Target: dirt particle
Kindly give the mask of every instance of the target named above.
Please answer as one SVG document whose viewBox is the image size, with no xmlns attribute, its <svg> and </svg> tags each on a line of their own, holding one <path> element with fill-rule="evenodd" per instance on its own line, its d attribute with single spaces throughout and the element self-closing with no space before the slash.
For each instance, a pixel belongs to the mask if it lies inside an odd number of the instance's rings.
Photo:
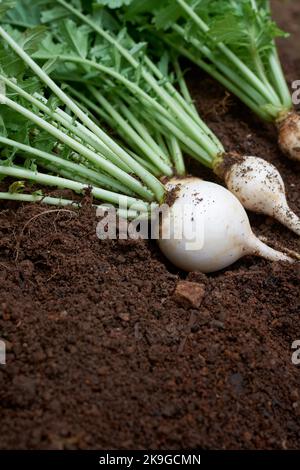
<svg viewBox="0 0 300 470">
<path fill-rule="evenodd" d="M 188 308 L 199 308 L 202 302 L 205 295 L 205 285 L 193 282 L 187 281 L 180 281 L 177 285 L 174 293 L 174 297 L 177 303 L 182 306 Z"/>
<path fill-rule="evenodd" d="M 21 261 L 19 265 L 20 271 L 22 274 L 24 278 L 29 278 L 33 275 L 34 269 L 34 265 L 29 259 Z"/>
</svg>

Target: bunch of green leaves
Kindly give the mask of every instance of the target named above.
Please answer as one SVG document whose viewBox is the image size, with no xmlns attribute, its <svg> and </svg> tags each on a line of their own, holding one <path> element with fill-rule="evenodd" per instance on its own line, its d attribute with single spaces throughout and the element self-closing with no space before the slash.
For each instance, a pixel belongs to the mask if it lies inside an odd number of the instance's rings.
<svg viewBox="0 0 300 470">
<path fill-rule="evenodd" d="M 263 118 L 267 120 L 273 120 L 284 110 L 289 109 L 292 104 L 276 50 L 274 39 L 287 36 L 272 19 L 268 0 L 168 0 L 164 2 L 153 0 L 133 0 L 129 6 L 123 9 L 123 18 L 141 27 L 141 31 L 146 28 L 157 34 L 180 54 L 184 55 L 203 68 L 227 87 Z"/>
<path fill-rule="evenodd" d="M 163 192 L 162 184 L 140 163 L 135 163 L 134 159 L 108 137 L 97 125 L 93 124 L 92 117 L 84 114 L 67 95 L 54 84 L 48 74 L 55 69 L 55 60 L 50 58 L 40 69 L 37 65 L 32 66 L 30 60 L 45 35 L 44 27 L 39 26 L 29 29 L 15 28 L 5 23 L 5 30 L 1 26 L 0 71 L 0 149 L 1 159 L 0 163 L 2 175 L 19 176 L 39 182 L 45 182 L 82 190 L 83 186 L 78 186 L 76 182 L 87 185 L 94 184 L 97 197 L 102 197 L 106 200 L 118 201 L 119 195 L 139 195 L 151 201 L 154 197 L 151 188 L 156 192 L 155 196 L 160 199 Z M 131 175 L 134 171 L 139 178 L 144 179 L 150 187 L 143 186 L 139 180 Z M 48 176 L 52 174 L 63 176 L 66 180 Z M 129 162 L 130 166 L 120 159 L 121 154 Z M 96 130 L 95 135 L 84 123 Z M 77 115 L 82 116 L 82 123 L 78 122 Z M 72 103 L 72 111 L 66 103 Z M 46 169 L 46 174 L 40 172 Z M 101 136 L 105 139 L 101 143 Z M 102 188 L 109 190 L 104 192 Z"/>
<path fill-rule="evenodd" d="M 46 91 L 44 86 L 26 65 L 22 59 L 3 41 L 0 44 L 0 82 L 2 85 L 2 92 L 7 97 L 35 114 L 39 114 L 39 109 L 32 103 L 27 100 L 11 88 L 6 86 L 4 80 L 9 80 L 31 96 L 38 95 L 44 99 L 49 109 L 53 111 L 58 106 L 58 102 L 53 95 Z M 51 152 L 57 148 L 58 144 L 57 140 L 44 130 L 40 129 L 31 121 L 22 115 L 17 113 L 8 107 L 2 105 L 0 108 L 0 135 L 16 141 L 39 149 L 46 152 Z M 10 26 L 6 26 L 6 29 L 9 33 L 27 53 L 31 54 L 36 51 L 41 41 L 45 36 L 45 28 L 38 26 L 22 32 Z M 69 158 L 72 153 L 71 149 L 66 146 L 61 146 L 60 151 L 60 155 L 64 158 Z M 51 122 L 51 116 L 43 115 L 44 122 Z M 5 146 L 2 150 L 2 157 L 9 151 Z M 44 64 L 46 69 L 48 64 Z"/>
<path fill-rule="evenodd" d="M 41 21 L 46 22 L 49 29 L 47 38 L 34 56 L 37 60 L 59 60 L 54 71 L 54 76 L 61 81 L 74 80 L 85 85 L 91 85 L 118 90 L 128 95 L 133 102 L 138 100 L 140 107 L 151 116 L 152 121 L 156 119 L 157 114 L 162 114 L 177 127 L 176 137 L 185 134 L 196 143 L 190 149 L 190 153 L 197 156 L 205 164 L 211 166 L 214 158 L 223 150 L 221 145 L 203 123 L 198 115 L 194 118 L 195 110 L 187 110 L 188 105 L 182 96 L 174 98 L 174 74 L 170 72 L 165 59 L 167 55 L 160 48 L 161 56 L 152 60 L 145 41 L 134 38 L 131 33 L 123 24 L 123 9 L 111 9 L 98 4 L 88 5 L 72 0 L 68 4 L 62 0 L 49 1 L 49 10 L 43 9 L 41 16 Z M 62 5 L 68 13 L 68 18 L 60 13 Z M 193 114 L 192 123 L 189 114 Z M 170 128 L 163 131 L 170 133 Z"/>
<path fill-rule="evenodd" d="M 127 149 L 121 152 L 129 163 L 129 168 L 120 161 L 120 167 L 127 172 L 132 165 L 139 177 L 153 188 L 157 198 L 161 199 L 162 187 L 150 175 L 173 175 L 172 162 L 180 173 L 184 173 L 182 150 L 187 151 L 208 166 L 212 167 L 214 159 L 225 150 L 201 119 L 192 105 L 186 89 L 187 101 L 173 86 L 174 75 L 168 71 L 168 54 L 164 54 L 156 64 L 149 58 L 145 42 L 134 40 L 122 23 L 121 10 L 110 9 L 103 4 L 74 0 L 67 2 L 63 0 L 41 1 L 36 7 L 31 29 L 21 26 L 30 24 L 30 12 L 20 6 L 26 4 L 26 0 L 18 0 L 15 9 L 8 11 L 2 20 L 6 30 L 43 68 L 43 77 L 51 75 L 62 87 L 65 80 L 75 81 L 75 93 L 86 87 L 90 92 L 92 87 L 96 88 L 96 101 L 91 108 L 94 112 L 96 102 L 102 108 L 104 101 L 107 105 L 104 119 L 116 129 L 129 145 L 130 161 Z M 42 118 L 45 133 L 29 127 L 26 135 L 28 144 L 52 154 L 67 138 L 60 136 L 60 144 L 46 135 L 53 125 L 65 136 L 74 139 L 70 149 L 66 151 L 65 159 L 74 158 L 74 141 L 83 138 L 83 142 L 92 147 L 91 160 L 104 167 L 97 156 L 99 145 L 92 139 L 88 129 L 79 129 L 75 118 L 74 124 L 58 118 L 55 107 L 51 108 L 52 95 L 47 96 L 48 90 L 42 93 L 42 99 L 46 101 L 46 112 L 29 96 L 29 105 L 18 102 L 24 98 L 24 80 L 28 78 L 28 68 L 17 70 L 6 70 L 6 78 L 16 78 L 21 92 L 11 107 L 15 110 L 18 103 L 32 113 L 31 117 L 37 114 Z M 121 181 L 149 199 L 151 195 L 125 174 L 121 174 Z M 83 98 L 87 94 L 85 89 L 77 104 L 76 117 L 86 103 Z M 116 155 L 112 155 L 100 146 L 101 152 L 119 166 Z M 4 49 L 19 63 L 19 54 L 12 53 L 8 44 L 4 41 Z M 170 141 L 170 148 L 165 147 L 163 151 L 157 149 L 166 136 Z M 91 121 L 82 116 L 84 122 L 91 128 Z M 27 37 L 39 39 L 32 45 Z M 60 108 L 66 101 L 65 97 L 62 102 L 54 103 Z M 168 156 L 170 149 L 174 156 L 173 163 Z M 102 131 L 95 129 L 97 137 L 103 136 Z M 121 173 L 116 169 L 111 169 L 113 176 Z M 70 111 L 63 106 L 59 111 L 65 113 Z M 80 157 L 84 156 L 87 152 L 79 149 Z M 24 61 L 20 60 L 20 66 L 24 67 Z M 83 163 L 90 167 L 90 161 Z M 158 134 L 159 142 L 154 141 Z M 133 165 L 132 159 L 139 163 Z M 74 112 L 74 105 L 69 109 Z"/>
<path fill-rule="evenodd" d="M 247 62 L 254 52 L 263 54 L 272 48 L 272 42 L 274 38 L 286 35 L 271 18 L 266 0 L 257 0 L 255 9 L 253 0 L 184 0 L 184 4 L 188 6 L 208 27 L 206 32 L 196 27 L 195 23 L 179 2 L 172 0 L 161 2 L 153 0 L 133 0 L 125 12 L 125 18 L 133 22 L 146 23 L 149 18 L 149 13 L 153 15 L 152 22 L 160 30 L 169 30 L 176 21 L 184 29 L 187 38 L 194 37 L 203 44 L 208 45 L 212 48 L 216 48 L 219 42 L 229 45 L 237 54 Z"/>
</svg>

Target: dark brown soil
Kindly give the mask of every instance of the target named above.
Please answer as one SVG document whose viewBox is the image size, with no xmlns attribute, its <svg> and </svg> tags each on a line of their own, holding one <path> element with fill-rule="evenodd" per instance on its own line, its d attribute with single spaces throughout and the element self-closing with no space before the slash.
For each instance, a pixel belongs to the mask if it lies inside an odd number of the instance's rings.
<svg viewBox="0 0 300 470">
<path fill-rule="evenodd" d="M 147 449 L 152 448 L 299 449 L 300 417 L 300 370 L 291 361 L 293 340 L 300 339 L 299 306 L 299 265 L 272 264 L 255 258 L 246 258 L 222 273 L 210 276 L 180 273 L 163 259 L 153 242 L 100 241 L 95 237 L 96 216 L 88 204 L 79 212 L 48 212 L 46 207 L 2 203 L 0 217 L 0 336 L 8 342 L 7 366 L 0 366 L 0 448 L 51 449 Z M 230 151 L 260 155 L 277 165 L 285 179 L 291 206 L 300 214 L 299 167 L 285 160 L 277 148 L 274 129 L 262 123 L 210 79 L 194 69 L 190 74 L 190 82 L 201 111 Z M 281 50 L 288 80 L 300 79 L 300 2 L 290 1 L 281 6 L 278 0 L 275 11 L 282 25 L 295 35 Z M 272 241 L 299 250 L 298 238 L 268 218 L 251 215 L 254 230 Z M 204 298 L 200 307 L 182 303 L 174 291 L 181 280 L 199 283 L 201 296 L 205 287 Z M 192 163 L 190 171 L 203 175 L 203 170 Z"/>
</svg>

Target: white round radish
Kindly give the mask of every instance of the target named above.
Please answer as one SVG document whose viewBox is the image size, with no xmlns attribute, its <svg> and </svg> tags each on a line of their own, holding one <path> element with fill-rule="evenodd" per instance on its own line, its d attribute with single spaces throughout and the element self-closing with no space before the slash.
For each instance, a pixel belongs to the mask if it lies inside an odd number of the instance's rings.
<svg viewBox="0 0 300 470">
<path fill-rule="evenodd" d="M 287 156 L 293 160 L 300 161 L 300 116 L 295 112 L 290 112 L 285 118 L 280 120 L 278 124 L 279 134 L 279 144 L 281 149 Z"/>
<path fill-rule="evenodd" d="M 293 261 L 289 257 L 272 249 L 256 238 L 251 229 L 247 215 L 239 200 L 225 188 L 216 184 L 195 178 L 188 178 L 180 180 L 172 180 L 166 185 L 168 190 L 177 189 L 175 200 L 167 213 L 162 212 L 161 229 L 159 244 L 160 248 L 167 258 L 176 266 L 186 271 L 200 271 L 206 273 L 217 271 L 227 267 L 245 255 L 254 254 L 275 261 Z"/>
<path fill-rule="evenodd" d="M 300 235 L 300 219 L 289 207 L 287 202 L 284 183 L 280 174 L 274 166 L 263 159 L 252 156 L 248 156 L 242 161 L 232 165 L 227 171 L 225 178 L 226 186 L 232 193 L 236 195 L 245 208 L 252 211 L 265 214 L 275 218 L 298 235 Z"/>
</svg>

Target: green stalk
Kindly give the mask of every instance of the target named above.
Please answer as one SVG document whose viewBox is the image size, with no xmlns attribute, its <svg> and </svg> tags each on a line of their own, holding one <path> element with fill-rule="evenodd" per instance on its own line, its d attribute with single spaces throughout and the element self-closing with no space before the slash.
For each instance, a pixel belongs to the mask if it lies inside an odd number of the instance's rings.
<svg viewBox="0 0 300 470">
<path fill-rule="evenodd" d="M 84 191 L 87 189 L 88 185 L 64 178 L 56 176 L 48 175 L 41 173 L 14 166 L 0 166 L 0 175 L 4 175 L 20 179 L 30 180 L 43 185 L 52 186 L 65 189 L 70 189 L 79 193 L 84 194 Z M 91 189 L 91 193 L 96 199 L 100 199 L 109 203 L 118 205 L 122 207 L 126 206 L 140 211 L 148 212 L 150 205 L 141 200 L 123 195 L 92 186 Z"/>
<path fill-rule="evenodd" d="M 82 111 L 80 107 L 75 104 L 55 83 L 45 72 L 14 40 L 1 26 L 0 29 L 0 35 L 14 51 L 35 73 L 71 111 L 93 132 L 132 169 L 132 170 L 154 193 L 158 201 L 162 201 L 164 194 L 164 189 L 158 180 L 149 173 L 119 146 Z"/>
<path fill-rule="evenodd" d="M 262 120 L 271 121 L 273 120 L 274 116 L 264 109 L 256 105 L 251 98 L 250 98 L 238 87 L 224 76 L 224 74 L 219 73 L 214 67 L 208 64 L 198 56 L 193 54 L 183 46 L 176 47 L 179 53 L 187 58 L 192 62 L 193 62 L 209 74 L 218 81 L 234 95 L 236 96 L 250 108 L 254 112 L 259 116 L 260 116 Z M 166 37 L 164 40 L 173 48 L 172 42 Z"/>
<path fill-rule="evenodd" d="M 58 198 L 50 196 L 46 196 L 34 194 L 11 193 L 7 192 L 0 192 L 0 200 L 13 201 L 20 202 L 37 203 L 41 203 L 52 206 L 70 207 L 81 208 L 81 203 L 79 202 L 62 198 Z M 139 212 L 133 210 L 119 209 L 117 211 L 118 216 L 125 219 L 133 219 L 138 218 Z M 104 209 L 109 206 L 104 205 L 92 205 L 97 209 Z"/>
<path fill-rule="evenodd" d="M 87 180 L 94 185 L 98 185 L 107 189 L 131 195 L 133 194 L 128 191 L 128 188 L 122 185 L 117 181 L 107 175 L 103 175 L 84 166 L 77 164 L 65 159 L 61 158 L 58 156 L 18 142 L 17 141 L 6 138 L 0 136 L 0 143 L 7 146 L 18 149 L 25 154 L 25 159 L 27 154 L 35 157 L 38 162 L 47 162 L 57 168 L 58 173 L 62 168 L 73 174 L 80 176 L 83 180 Z"/>
<path fill-rule="evenodd" d="M 100 154 L 102 148 L 102 155 L 106 158 L 110 160 L 119 167 L 127 173 L 131 172 L 130 168 L 123 162 L 117 159 L 114 153 L 106 146 L 103 147 L 104 144 L 88 129 L 83 125 L 77 121 L 75 121 L 75 127 L 78 136 L 82 135 L 82 139 L 87 141 L 92 148 L 99 149 Z M 73 118 L 59 108 L 56 109 L 57 113 L 61 116 L 69 123 L 67 127 L 71 130 L 74 126 L 72 127 L 69 125 L 73 122 Z"/>
<path fill-rule="evenodd" d="M 75 201 L 52 197 L 42 196 L 44 195 L 30 194 L 15 193 L 5 192 L 0 192 L 0 200 L 14 201 L 21 202 L 27 202 L 34 203 L 41 202 L 48 205 L 61 206 L 70 206 L 74 205 L 79 206 L 79 204 Z"/>
<path fill-rule="evenodd" d="M 118 106 L 120 110 L 124 116 L 138 132 L 140 132 L 142 138 L 143 138 L 148 142 L 150 146 L 153 146 L 153 150 L 157 151 L 161 156 L 161 157 L 169 166 L 173 164 L 172 163 L 169 154 L 169 150 L 165 144 L 161 145 L 161 140 L 156 141 L 157 137 L 156 131 L 152 133 L 155 135 L 153 138 L 150 132 L 150 128 L 153 132 L 153 125 L 152 127 L 148 121 L 146 129 L 145 121 L 141 114 L 142 108 L 136 103 L 134 104 L 130 96 L 129 96 L 124 92 L 118 90 L 118 95 L 120 96 L 120 100 L 118 102 Z M 138 116 L 141 116 L 139 121 Z"/>
<path fill-rule="evenodd" d="M 158 178 L 162 176 L 161 175 L 158 169 L 151 163 L 142 158 L 138 155 L 132 150 L 130 149 L 126 149 L 130 155 L 138 161 L 143 166 L 154 175 L 158 177 Z"/>
<path fill-rule="evenodd" d="M 180 104 L 184 107 L 185 111 L 189 113 L 192 118 L 194 118 L 195 122 L 199 125 L 201 120 L 197 112 L 195 113 L 191 106 L 191 103 L 186 101 L 185 99 L 176 89 L 166 78 L 154 63 L 146 56 L 144 59 L 145 63 L 149 68 L 152 72 L 160 81 L 165 79 L 165 81 L 164 85 L 169 92 L 178 102 Z"/>
<path fill-rule="evenodd" d="M 159 155 L 162 160 L 168 165 L 171 163 L 168 154 L 165 154 L 164 152 L 155 141 L 146 128 L 135 116 L 131 111 L 128 106 L 124 105 L 120 100 L 118 103 L 119 108 L 122 113 L 127 119 L 128 121 L 139 134 L 140 136 L 155 153 Z"/>
<path fill-rule="evenodd" d="M 172 119 L 169 112 L 159 104 L 156 100 L 152 98 L 139 87 L 135 84 L 131 82 L 114 70 L 89 60 L 70 56 L 60 56 L 60 60 L 83 64 L 88 64 L 92 67 L 109 75 L 115 78 L 129 88 L 133 93 L 138 95 L 152 106 L 154 111 L 165 117 L 173 128 L 177 127 L 177 133 L 181 133 L 181 135 L 185 135 L 183 131 L 174 118 Z M 220 150 L 203 130 L 200 126 L 196 126 L 195 122 L 192 123 L 194 128 L 192 131 L 191 127 L 187 128 L 185 123 L 186 132 L 189 136 L 190 140 L 194 140 L 196 145 L 199 144 L 205 149 L 206 154 L 217 155 Z M 37 57 L 40 59 L 48 59 L 48 56 L 39 54 Z"/>
<path fill-rule="evenodd" d="M 86 98 L 84 94 L 73 88 L 69 86 L 70 92 L 72 94 L 81 100 L 97 114 L 99 115 L 101 119 L 102 119 L 109 124 L 112 129 L 114 126 L 114 122 L 112 118 L 105 112 L 101 109 L 93 102 L 90 99 Z M 133 151 L 127 148 L 125 148 L 126 151 L 147 170 L 155 176 L 160 178 L 161 174 L 157 167 L 156 167 L 140 157 Z"/>
<path fill-rule="evenodd" d="M 209 154 L 193 140 L 184 134 L 184 132 L 179 129 L 164 117 L 158 114 L 155 115 L 155 121 L 152 116 L 150 116 L 146 113 L 144 113 L 144 118 L 148 120 L 153 126 L 167 138 L 170 138 L 170 133 L 174 136 L 183 144 L 192 151 L 194 155 L 197 155 L 197 160 L 201 162 L 202 164 L 211 168 L 214 160 L 220 153 Z"/>
<path fill-rule="evenodd" d="M 83 142 L 86 141 L 86 143 L 90 145 L 91 148 L 99 152 L 105 158 L 109 160 L 114 164 L 127 173 L 131 172 L 130 168 L 122 161 L 116 157 L 114 153 L 97 138 L 90 130 L 85 128 L 83 125 L 76 121 L 74 126 L 73 124 L 72 126 L 73 118 L 66 113 L 58 108 L 57 110 L 57 114 L 63 117 L 66 123 L 66 128 L 75 133 Z"/>
<path fill-rule="evenodd" d="M 271 77 L 275 87 L 276 87 L 277 92 L 281 98 L 283 105 L 288 109 L 286 110 L 291 110 L 293 106 L 291 94 L 288 87 L 279 58 L 277 50 L 274 43 L 274 46 L 269 58 L 269 63 L 272 77 Z"/>
<path fill-rule="evenodd" d="M 165 137 L 167 142 L 171 134 L 177 139 L 180 144 L 180 147 L 185 150 L 186 153 L 194 157 L 198 161 L 208 168 L 212 168 L 214 160 L 218 157 L 219 154 L 217 154 L 213 157 L 209 155 L 193 141 L 180 132 L 163 118 L 159 118 L 157 117 L 157 121 L 154 122 L 152 124 L 155 129 Z M 147 119 L 151 124 L 151 116 L 145 115 L 145 119 Z M 156 122 L 160 119 L 162 127 L 159 122 Z"/>
<path fill-rule="evenodd" d="M 58 108 L 54 111 L 48 108 L 46 104 L 47 100 L 42 96 L 37 99 L 28 93 L 16 84 L 4 76 L 0 74 L 0 78 L 7 86 L 15 91 L 29 102 L 35 106 L 41 111 L 50 116 L 53 120 L 57 121 L 81 140 L 81 143 L 87 143 L 95 150 L 99 152 L 104 158 L 109 160 L 124 171 L 128 173 L 131 170 L 121 160 L 117 158 L 115 154 L 105 145 L 88 129 L 78 122 L 74 123 L 74 119 L 62 110 Z"/>
<path fill-rule="evenodd" d="M 173 111 L 176 118 L 181 124 L 181 126 L 194 140 L 202 145 L 208 153 L 215 153 L 216 149 L 215 145 L 211 141 L 203 130 L 201 126 L 197 125 L 192 117 L 187 113 L 184 110 L 163 88 L 158 85 L 155 79 L 149 73 L 149 80 L 148 80 L 157 94 L 170 108 Z"/>
<path fill-rule="evenodd" d="M 177 76 L 181 91 L 182 96 L 170 82 L 166 80 L 166 82 L 164 85 L 172 96 L 181 104 L 190 117 L 194 119 L 195 123 L 201 127 L 203 131 L 207 134 L 219 149 L 221 152 L 222 145 L 215 135 L 213 133 L 209 127 L 201 119 L 189 93 L 188 89 L 179 65 L 178 61 L 175 60 L 175 67 L 178 73 L 180 69 L 180 76 Z M 166 79 L 162 73 L 150 59 L 146 56 L 144 60 L 147 65 L 156 77 L 160 80 Z M 176 61 L 177 63 L 177 68 L 176 65 Z"/>
<path fill-rule="evenodd" d="M 109 113 L 116 123 L 123 131 L 139 148 L 160 171 L 161 171 L 162 175 L 168 176 L 172 176 L 172 169 L 166 164 L 162 160 L 159 154 L 155 153 L 152 149 L 139 135 L 125 120 L 111 104 L 106 99 L 100 92 L 93 87 L 90 87 L 90 91 L 102 107 Z"/>
<path fill-rule="evenodd" d="M 288 87 L 279 58 L 277 50 L 275 41 L 273 41 L 272 48 L 268 60 L 270 69 L 271 77 L 272 82 L 275 90 L 280 97 L 283 105 L 289 110 L 293 107 L 292 99 L 291 94 Z M 265 4 L 265 8 L 268 12 L 271 18 L 271 11 L 270 4 L 268 0 L 266 0 Z M 256 0 L 251 0 L 253 10 L 258 13 L 258 8 Z"/>
<path fill-rule="evenodd" d="M 181 148 L 182 152 L 194 158 L 194 159 L 199 161 L 199 156 L 186 146 L 187 145 L 181 144 Z M 211 165 L 205 165 L 211 169 L 213 169 L 214 165 L 213 161 Z M 216 157 L 215 161 L 217 159 L 217 155 Z"/>
<path fill-rule="evenodd" d="M 154 99 L 152 98 L 139 87 L 135 84 L 131 82 L 114 70 L 96 63 L 88 60 L 70 56 L 60 56 L 60 60 L 83 64 L 88 64 L 92 67 L 109 75 L 115 78 L 122 83 L 134 93 L 132 94 L 137 94 L 152 106 L 153 106 L 153 112 L 156 111 L 160 115 L 165 116 L 165 118 L 173 128 L 177 127 L 177 134 L 185 135 L 174 118 L 171 118 L 170 113 L 164 108 Z M 200 145 L 206 149 L 206 154 L 214 155 L 220 152 L 220 148 L 216 146 L 202 129 L 197 126 L 197 139 L 195 133 L 187 132 L 189 140 L 194 140 L 196 145 Z M 37 57 L 41 59 L 48 59 L 48 56 L 39 54 Z"/>
<path fill-rule="evenodd" d="M 220 153 L 224 152 L 223 146 L 219 140 L 211 130 L 200 117 L 197 109 L 191 96 L 185 80 L 178 60 L 174 60 L 174 67 L 177 78 L 182 95 L 184 99 L 184 102 L 188 103 L 192 113 L 193 113 L 195 119 L 198 124 L 202 126 L 203 130 L 206 132 L 217 147 Z"/>
<path fill-rule="evenodd" d="M 192 139 L 187 135 L 181 129 L 176 126 L 168 119 L 163 116 L 159 113 L 153 111 L 150 113 L 145 110 L 141 110 L 140 106 L 134 103 L 133 107 L 134 113 L 142 119 L 147 121 L 150 126 L 160 133 L 164 135 L 167 139 L 170 137 L 170 133 L 178 139 L 185 147 L 190 148 L 193 153 L 197 155 L 197 160 L 201 162 L 205 165 L 211 167 L 213 161 L 219 154 L 224 152 L 224 149 L 222 152 L 216 148 L 214 153 L 209 154 L 204 148 Z M 168 152 L 168 149 L 164 151 Z"/>
<path fill-rule="evenodd" d="M 177 125 L 176 119 L 161 105 L 153 98 L 145 92 L 137 85 L 124 77 L 124 76 L 117 72 L 113 69 L 102 65 L 92 61 L 88 59 L 84 59 L 80 57 L 69 56 L 67 55 L 63 55 L 58 58 L 64 62 L 76 63 L 82 65 L 87 65 L 112 77 L 129 89 L 134 95 L 138 95 L 147 104 L 158 112 L 163 114 L 166 118 L 171 119 Z M 49 60 L 50 56 L 46 54 L 35 54 L 35 58 L 43 60 Z"/>
<path fill-rule="evenodd" d="M 43 170 L 47 170 L 47 173 L 51 174 L 52 173 L 58 176 L 84 184 L 88 186 L 88 185 L 93 186 L 96 184 L 90 180 L 79 175 L 63 167 L 57 167 L 53 162 L 49 163 L 48 161 L 44 160 L 40 160 L 39 165 Z M 21 154 L 20 157 L 26 159 L 25 155 Z M 110 188 L 104 188 L 107 189 L 112 189 Z"/>
<path fill-rule="evenodd" d="M 194 38 L 190 38 L 189 41 L 193 46 L 197 50 L 211 61 L 217 69 L 219 69 L 235 86 L 240 88 L 241 92 L 246 95 L 249 99 L 253 100 L 256 105 L 259 106 L 264 105 L 266 102 L 265 98 L 251 85 L 246 82 L 234 71 L 219 58 L 214 56 L 208 47 L 202 45 L 199 41 Z M 184 40 L 186 37 L 184 29 L 176 24 L 173 26 L 173 30 L 179 34 Z"/>
<path fill-rule="evenodd" d="M 61 142 L 65 144 L 86 158 L 99 168 L 121 182 L 137 194 L 149 201 L 153 199 L 152 194 L 135 179 L 102 157 L 75 140 L 27 109 L 4 96 L 0 96 L 0 103 L 5 104 L 13 110 L 19 113 L 46 131 L 51 135 Z M 162 185 L 158 182 L 160 186 Z"/>
<path fill-rule="evenodd" d="M 249 82 L 265 97 L 267 101 L 276 105 L 280 105 L 280 102 L 275 92 L 268 89 L 254 73 L 223 43 L 219 42 L 217 46 L 231 62 L 242 74 L 248 82 Z M 209 27 L 195 12 L 186 2 L 185 0 L 175 0 L 182 8 L 199 28 L 205 33 L 209 33 Z"/>
<path fill-rule="evenodd" d="M 163 149 L 164 153 L 168 153 L 168 149 L 165 141 L 163 135 L 158 128 L 154 126 L 155 136 L 157 142 L 159 146 Z"/>
<path fill-rule="evenodd" d="M 181 94 L 184 100 L 188 105 L 192 112 L 196 120 L 201 120 L 198 114 L 197 108 L 196 107 L 194 101 L 191 96 L 185 80 L 184 77 L 182 70 L 179 63 L 178 58 L 173 61 L 174 68 L 176 75 L 177 80 L 180 88 Z"/>
<path fill-rule="evenodd" d="M 111 128 L 112 130 L 114 122 L 113 121 L 110 116 L 101 109 L 100 110 L 99 106 L 81 92 L 72 87 L 68 84 L 68 88 L 70 92 L 70 94 L 77 98 L 78 99 L 83 103 L 84 103 L 87 108 L 92 111 L 98 116 L 106 121 Z"/>
<path fill-rule="evenodd" d="M 174 165 L 176 170 L 176 173 L 181 176 L 185 175 L 185 166 L 182 152 L 177 140 L 174 136 L 170 136 L 169 142 L 170 144 L 170 152 L 173 158 Z"/>
<path fill-rule="evenodd" d="M 96 24 L 85 15 L 84 15 L 75 8 L 68 4 L 63 0 L 57 0 L 57 2 L 67 9 L 74 15 L 78 17 L 82 21 L 90 26 L 95 32 L 99 34 L 118 50 L 129 63 L 136 69 L 140 68 L 142 76 L 155 92 L 170 108 L 174 113 L 176 118 L 181 125 L 192 138 L 201 143 L 208 153 L 216 153 L 216 148 L 199 126 L 196 126 L 194 121 L 184 109 L 178 105 L 177 101 L 172 98 L 157 82 L 155 78 L 137 61 L 132 56 L 121 44 L 109 34 L 103 30 L 100 26 Z"/>
</svg>

